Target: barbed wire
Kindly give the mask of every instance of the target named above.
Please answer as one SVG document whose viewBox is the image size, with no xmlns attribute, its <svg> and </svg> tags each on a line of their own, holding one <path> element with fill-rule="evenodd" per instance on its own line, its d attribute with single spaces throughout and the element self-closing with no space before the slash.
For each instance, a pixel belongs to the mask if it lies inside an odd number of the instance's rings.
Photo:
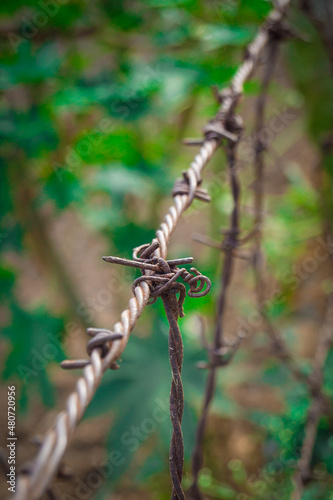
<svg viewBox="0 0 333 500">
<path fill-rule="evenodd" d="M 35 500 L 39 499 L 55 475 L 68 443 L 101 381 L 103 375 L 109 368 L 114 369 L 118 368 L 117 361 L 126 347 L 130 334 L 152 295 L 151 284 L 153 280 L 148 271 L 158 271 L 155 263 L 144 263 L 156 267 L 152 269 L 147 269 L 147 275 L 142 276 L 135 284 L 127 309 L 122 312 L 120 321 L 115 324 L 112 331 L 104 329 L 89 329 L 88 333 L 94 337 L 88 344 L 89 359 L 66 362 L 62 366 L 69 368 L 83 368 L 83 374 L 76 383 L 76 388 L 69 397 L 65 409 L 58 416 L 54 426 L 45 436 L 39 452 L 32 463 L 28 473 L 18 474 L 15 496 L 15 500 Z M 208 193 L 201 188 L 203 170 L 224 139 L 228 139 L 231 153 L 233 144 L 238 138 L 226 123 L 227 117 L 231 117 L 243 93 L 243 85 L 249 79 L 259 60 L 260 55 L 270 39 L 272 29 L 277 27 L 284 17 L 290 0 L 280 0 L 269 15 L 265 23 L 252 43 L 248 46 L 244 60 L 234 77 L 230 88 L 218 94 L 221 106 L 214 119 L 210 121 L 204 130 L 204 140 L 200 141 L 201 147 L 187 171 L 183 175 L 183 179 L 176 182 L 173 194 L 174 198 L 173 203 L 160 226 L 152 243 L 143 250 L 153 247 L 153 258 L 167 260 L 167 251 L 170 238 L 183 214 L 196 198 L 208 202 Z M 180 372 L 179 360 L 172 359 L 174 381 Z M 175 315 L 169 314 L 168 306 L 172 309 L 171 300 L 175 301 L 168 296 L 166 310 L 168 319 L 175 323 Z M 159 276 L 154 280 L 166 284 L 165 279 L 170 280 L 175 277 Z M 175 478 L 173 498 L 183 498 L 181 491 L 175 491 Z M 181 483 L 181 466 L 174 472 Z M 175 426 L 181 421 L 181 416 L 178 412 L 178 421 Z M 137 255 L 137 250 L 134 250 L 134 259 Z M 173 333 L 177 330 L 174 326 Z"/>
<path fill-rule="evenodd" d="M 204 345 L 205 343 L 209 356 L 209 372 L 205 392 L 203 408 L 197 428 L 196 441 L 192 459 L 192 468 L 193 482 L 190 491 L 191 497 L 195 500 L 201 500 L 202 498 L 198 483 L 199 473 L 203 464 L 203 440 L 206 428 L 209 411 L 211 403 L 214 397 L 216 381 L 216 372 L 219 367 L 224 366 L 231 361 L 230 350 L 234 353 L 241 342 L 236 340 L 234 346 L 226 348 L 226 344 L 223 337 L 223 322 L 226 305 L 227 295 L 232 276 L 234 260 L 238 245 L 239 225 L 239 197 L 240 189 L 237 176 L 236 161 L 236 154 L 237 142 L 233 142 L 229 141 L 226 148 L 227 152 L 227 163 L 230 176 L 231 189 L 233 200 L 233 209 L 230 218 L 230 228 L 226 231 L 226 235 L 222 247 L 225 255 L 221 283 L 220 291 L 217 303 L 217 315 L 215 325 L 214 341 L 210 346 L 206 340 L 206 336 L 203 330 Z M 229 117 L 226 121 L 226 125 L 230 131 L 235 134 L 240 139 L 242 128 L 239 118 Z"/>
<path fill-rule="evenodd" d="M 170 396 L 170 416 L 173 429 L 170 448 L 169 462 L 172 485 L 172 500 L 185 500 L 185 495 L 182 486 L 182 481 L 184 461 L 184 447 L 182 429 L 181 425 L 184 411 L 184 396 L 181 375 L 183 359 L 183 345 L 181 333 L 178 324 L 178 318 L 184 316 L 183 307 L 186 292 L 184 284 L 175 281 L 181 277 L 185 283 L 190 284 L 189 297 L 201 297 L 209 293 L 211 286 L 210 280 L 204 276 L 196 269 L 192 267 L 189 272 L 184 268 L 178 268 L 176 264 L 183 264 L 192 262 L 193 258 L 176 259 L 168 262 L 160 257 L 154 257 L 154 253 L 157 248 L 157 243 L 149 245 L 144 245 L 136 249 L 133 256 L 134 261 L 112 257 L 104 258 L 109 262 L 141 268 L 143 275 L 135 280 L 133 284 L 133 290 L 142 281 L 149 280 L 150 294 L 153 302 L 161 295 L 169 326 L 169 356 L 172 372 L 172 380 Z M 179 182 L 177 186 L 174 191 L 179 190 Z M 72 368 L 76 362 L 71 360 Z M 179 300 L 176 299 L 176 294 L 179 294 Z"/>
<path fill-rule="evenodd" d="M 197 241 L 226 252 L 229 246 L 229 253 L 225 254 L 220 295 L 218 302 L 218 312 L 223 311 L 217 317 L 215 331 L 223 326 L 223 312 L 226 295 L 230 280 L 230 274 L 232 270 L 232 258 L 240 257 L 251 260 L 255 276 L 255 288 L 259 312 L 271 341 L 272 353 L 285 363 L 296 380 L 303 382 L 307 385 L 313 400 L 308 415 L 304 441 L 294 480 L 296 485 L 295 500 L 300 500 L 304 484 L 310 477 L 310 462 L 320 415 L 324 413 L 329 414 L 332 410 L 330 400 L 322 391 L 323 373 L 323 367 L 329 349 L 332 344 L 332 298 L 328 301 L 326 320 L 322 329 L 314 362 L 313 374 L 309 376 L 302 372 L 291 353 L 282 339 L 276 327 L 270 320 L 265 307 L 266 299 L 266 289 L 264 267 L 264 258 L 261 246 L 264 208 L 263 203 L 263 185 L 264 165 L 263 154 L 269 146 L 264 143 L 260 134 L 264 126 L 264 113 L 267 100 L 267 91 L 277 60 L 279 43 L 285 38 L 299 35 L 294 30 L 280 24 L 278 31 L 270 30 L 271 39 L 267 45 L 266 64 L 264 70 L 261 90 L 256 104 L 255 123 L 255 167 L 254 230 L 241 239 L 236 237 L 232 247 L 236 248 L 253 239 L 255 243 L 251 257 L 242 256 L 235 250 L 230 251 L 229 235 L 234 233 L 238 235 L 240 231 L 239 224 L 233 225 L 232 221 L 239 218 L 237 210 L 238 195 L 233 188 L 235 181 L 231 175 L 231 184 L 233 196 L 234 208 L 231 217 L 231 229 L 224 231 L 228 238 L 222 244 L 216 243 L 200 235 L 195 238 Z M 216 368 L 228 365 L 243 339 L 238 337 L 232 347 L 222 340 L 220 351 L 220 360 L 211 362 L 203 366 L 211 369 L 207 381 L 203 407 L 197 430 L 197 438 L 192 460 L 193 483 L 191 489 L 191 497 L 195 500 L 203 500 L 198 484 L 199 474 L 203 461 L 203 439 L 209 412 L 209 408 L 213 399 L 216 376 Z M 214 350 L 206 340 L 205 328 L 202 323 L 201 328 L 204 346 L 211 357 Z"/>
<path fill-rule="evenodd" d="M 240 333 L 231 347 L 223 337 L 226 303 L 228 292 L 232 277 L 235 258 L 243 256 L 239 254 L 239 247 L 254 238 L 257 243 L 257 251 L 258 257 L 260 250 L 260 235 L 262 204 L 262 193 L 260 185 L 255 201 L 255 226 L 253 231 L 240 239 L 240 212 L 239 205 L 240 187 L 237 174 L 236 162 L 237 146 L 242 134 L 242 121 L 239 116 L 235 116 L 234 112 L 237 102 L 223 116 L 224 125 L 230 134 L 234 136 L 233 140 L 228 138 L 226 148 L 227 160 L 233 204 L 233 209 L 231 213 L 229 229 L 224 230 L 225 237 L 221 245 L 213 245 L 223 251 L 224 257 L 220 291 L 217 303 L 217 314 L 215 324 L 214 340 L 212 346 L 206 341 L 204 328 L 202 332 L 205 346 L 209 355 L 209 362 L 207 366 L 209 370 L 206 386 L 202 411 L 197 428 L 195 448 L 192 457 L 192 469 L 193 481 L 190 491 L 192 500 L 203 500 L 199 485 L 199 474 L 203 464 L 203 442 L 209 414 L 210 407 L 214 397 L 217 372 L 218 368 L 229 364 L 244 338 Z M 274 69 L 275 55 L 279 43 L 292 33 L 288 25 L 283 22 L 286 11 L 287 3 L 284 3 L 284 10 L 279 11 L 280 16 L 272 16 L 268 18 L 252 47 L 256 47 L 262 37 L 266 34 L 267 38 L 265 46 L 268 50 L 263 82 L 263 92 L 258 100 L 257 119 L 257 132 L 261 131 L 263 124 L 263 116 L 265 101 L 264 97 Z M 263 148 L 262 144 L 256 143 L 256 154 L 257 179 L 261 185 L 263 167 L 259 149 Z M 229 89 L 223 91 L 219 98 L 225 99 L 234 94 L 234 86 L 239 85 L 237 74 Z M 254 55 L 250 49 L 245 55 L 245 62 Z M 207 243 L 204 238 L 200 238 L 202 243 Z"/>
</svg>

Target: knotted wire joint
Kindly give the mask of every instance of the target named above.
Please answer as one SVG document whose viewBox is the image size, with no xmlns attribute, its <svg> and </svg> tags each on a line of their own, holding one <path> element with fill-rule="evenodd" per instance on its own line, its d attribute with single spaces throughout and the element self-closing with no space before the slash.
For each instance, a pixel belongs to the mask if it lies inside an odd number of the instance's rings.
<svg viewBox="0 0 333 500">
<path fill-rule="evenodd" d="M 227 114 L 224 110 L 223 105 L 224 101 L 231 100 L 236 104 L 241 95 L 231 88 L 227 88 L 217 93 L 219 101 L 222 103 L 222 107 L 213 120 L 210 120 L 204 129 L 204 134 L 207 140 L 217 140 L 219 143 L 224 139 L 232 143 L 237 143 L 241 138 L 243 131 L 243 121 L 241 117 L 234 115 L 233 110 L 234 106 L 232 104 Z"/>
<path fill-rule="evenodd" d="M 209 203 L 211 200 L 210 196 L 206 189 L 200 187 L 202 180 L 200 179 L 195 190 L 191 189 L 187 171 L 182 171 L 183 178 L 176 180 L 173 188 L 172 195 L 174 197 L 178 195 L 182 195 L 187 194 L 191 200 L 195 198 L 201 201 Z"/>
<path fill-rule="evenodd" d="M 143 281 L 148 283 L 151 298 L 148 304 L 153 304 L 162 293 L 174 293 L 179 294 L 178 303 L 180 317 L 184 316 L 183 305 L 185 299 L 186 291 L 184 284 L 177 281 L 180 278 L 189 285 L 188 295 L 191 297 L 202 297 L 209 293 L 211 286 L 209 278 L 203 275 L 195 268 L 191 267 L 189 272 L 183 267 L 177 267 L 182 265 L 192 263 L 194 258 L 188 257 L 178 259 L 166 260 L 155 255 L 156 251 L 159 247 L 159 243 L 156 239 L 150 244 L 145 244 L 133 249 L 133 260 L 126 259 L 115 257 L 102 257 L 108 262 L 140 268 L 142 275 L 134 280 L 132 287 L 133 295 L 137 286 Z"/>
<path fill-rule="evenodd" d="M 84 368 L 91 364 L 91 355 L 94 349 L 99 349 L 102 359 L 106 356 L 110 349 L 112 342 L 116 340 L 123 338 L 123 334 L 119 333 L 115 333 L 109 330 L 100 328 L 88 328 L 87 332 L 92 338 L 87 345 L 87 352 L 89 356 L 89 359 L 67 360 L 61 362 L 61 367 L 64 369 L 75 369 Z M 114 361 L 109 368 L 115 370 L 119 368 L 119 365 Z"/>
<path fill-rule="evenodd" d="M 163 293 L 179 293 L 178 304 L 180 318 L 184 316 L 183 305 L 186 293 L 186 289 L 183 283 L 177 282 L 177 279 L 182 278 L 183 281 L 189 285 L 188 296 L 193 297 L 202 297 L 209 293 L 211 286 L 209 278 L 201 274 L 196 268 L 192 267 L 190 268 L 190 272 L 184 268 L 180 268 L 176 265 L 172 265 L 174 261 L 167 261 L 159 257 L 156 260 L 160 270 L 154 274 L 145 274 L 134 281 L 132 289 L 134 291 L 141 281 L 147 281 L 150 289 L 151 301 L 150 299 L 149 304 L 156 302 L 157 298 Z M 188 259 L 177 259 L 180 261 Z M 154 257 L 151 261 L 155 261 Z"/>
</svg>

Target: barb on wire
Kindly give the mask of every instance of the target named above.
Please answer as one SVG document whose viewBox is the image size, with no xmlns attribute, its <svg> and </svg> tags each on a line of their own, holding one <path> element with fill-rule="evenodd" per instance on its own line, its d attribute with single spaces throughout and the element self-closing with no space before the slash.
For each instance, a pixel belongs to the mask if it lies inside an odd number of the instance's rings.
<svg viewBox="0 0 333 500">
<path fill-rule="evenodd" d="M 194 262 L 192 257 L 168 260 L 153 255 L 160 246 L 156 241 L 151 244 L 143 245 L 134 249 L 133 254 L 133 260 L 115 257 L 104 257 L 105 261 L 116 264 L 140 268 L 142 276 L 134 280 L 132 290 L 134 295 L 137 286 L 144 282 L 148 283 L 151 299 L 150 303 L 155 302 L 161 296 L 169 325 L 169 355 L 172 372 L 172 380 L 170 396 L 170 414 L 173 430 L 171 441 L 169 461 L 172 484 L 172 500 L 185 500 L 182 484 L 184 456 L 184 447 L 182 430 L 181 426 L 184 407 L 184 398 L 181 374 L 183 358 L 183 344 L 177 318 L 184 316 L 183 306 L 186 292 L 184 284 L 177 281 L 181 277 L 189 286 L 188 295 L 192 297 L 201 297 L 209 293 L 211 286 L 210 280 L 192 266 L 189 273 L 185 268 L 181 268 L 177 266 Z M 93 337 L 88 344 L 87 351 L 90 357 L 94 349 L 99 349 L 102 359 L 108 351 L 110 342 L 121 339 L 123 335 L 101 329 L 92 328 L 87 331 Z M 90 364 L 91 360 L 73 360 L 62 362 L 62 367 L 68 369 L 81 368 Z M 114 362 L 109 368 L 115 369 L 119 366 Z"/>
<path fill-rule="evenodd" d="M 185 285 L 176 281 L 179 277 L 191 286 L 187 295 L 194 297 L 201 297 L 207 294 L 211 288 L 210 280 L 192 267 L 190 273 L 184 268 L 178 268 L 176 264 L 186 264 L 193 261 L 193 257 L 167 261 L 160 257 L 154 257 L 154 252 L 159 247 L 154 243 L 153 245 L 144 245 L 133 250 L 133 261 L 111 257 L 104 259 L 114 263 L 139 267 L 144 274 L 133 282 L 133 290 L 143 280 L 148 281 L 151 297 L 156 300 L 158 296 L 161 296 L 169 325 L 169 355 L 172 372 L 172 380 L 170 396 L 170 414 L 173 430 L 171 441 L 169 461 L 170 465 L 170 473 L 172 481 L 172 500 L 185 500 L 185 495 L 182 486 L 184 455 L 184 447 L 182 429 L 181 425 L 184 407 L 184 398 L 181 374 L 183 358 L 183 344 L 177 318 L 184 316 L 183 307 L 185 296 Z M 175 294 L 179 294 L 178 301 Z M 151 274 L 153 269 L 155 273 Z"/>
<path fill-rule="evenodd" d="M 94 350 L 98 349 L 101 357 L 103 360 L 108 352 L 113 341 L 123 339 L 123 333 L 114 333 L 109 330 L 100 328 L 88 328 L 87 333 L 93 338 L 88 342 L 87 347 L 87 352 L 90 357 L 93 351 Z M 60 366 L 64 369 L 81 369 L 92 364 L 91 356 L 89 359 L 75 360 L 65 360 L 61 362 Z M 109 368 L 115 370 L 119 368 L 119 366 L 115 361 L 110 364 Z"/>
<path fill-rule="evenodd" d="M 314 357 L 313 366 L 311 377 L 313 383 L 313 387 L 316 387 L 308 413 L 305 428 L 303 442 L 294 478 L 294 484 L 295 486 L 293 500 L 301 500 L 304 484 L 311 479 L 311 475 L 310 464 L 317 433 L 318 424 L 321 416 L 325 411 L 323 404 L 322 392 L 323 378 L 323 371 L 329 350 L 332 346 L 333 340 L 333 293 L 328 297 L 326 314 L 325 319 L 320 331 L 316 352 Z"/>
<path fill-rule="evenodd" d="M 97 344 L 92 349 L 87 360 L 81 360 L 74 362 L 67 362 L 67 367 L 83 367 L 83 375 L 78 379 L 75 389 L 67 400 L 66 409 L 59 414 L 54 427 L 49 430 L 45 436 L 41 447 L 34 460 L 29 474 L 17 476 L 15 500 L 38 500 L 47 488 L 55 474 L 69 441 L 93 396 L 106 370 L 117 367 L 116 363 L 126 347 L 131 332 L 145 307 L 151 298 L 152 288 L 160 287 L 159 294 L 167 283 L 167 278 L 157 271 L 158 277 L 154 280 L 150 278 L 150 273 L 157 270 L 155 269 L 145 269 L 144 274 L 135 285 L 133 297 L 129 301 L 128 308 L 123 311 L 119 322 L 110 330 L 99 329 L 95 334 Z M 208 202 L 208 195 L 201 187 L 203 171 L 225 137 L 231 144 L 233 137 L 227 137 L 226 132 L 236 134 L 226 122 L 226 118 L 232 115 L 243 93 L 243 85 L 249 79 L 259 60 L 261 54 L 270 39 L 269 26 L 283 19 L 290 0 L 280 0 L 272 12 L 254 40 L 249 46 L 244 60 L 233 78 L 230 92 L 219 95 L 221 106 L 215 118 L 204 132 L 204 139 L 200 144 L 200 149 L 183 177 L 181 184 L 176 185 L 173 195 L 173 203 L 156 233 L 156 237 L 150 245 L 144 247 L 134 259 L 138 262 L 153 253 L 155 257 L 160 257 L 166 261 L 168 246 L 171 236 L 184 212 L 188 209 L 195 197 Z M 190 273 L 181 271 L 182 278 L 190 285 L 190 293 L 198 296 L 204 292 L 204 286 L 209 283 L 193 268 Z M 179 290 L 179 297 L 181 288 L 173 275 L 172 287 Z"/>
</svg>

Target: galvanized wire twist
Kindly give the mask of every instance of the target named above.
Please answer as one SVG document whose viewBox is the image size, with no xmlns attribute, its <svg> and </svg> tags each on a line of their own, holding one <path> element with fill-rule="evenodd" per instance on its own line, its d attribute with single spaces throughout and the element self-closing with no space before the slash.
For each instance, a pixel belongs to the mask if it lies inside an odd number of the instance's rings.
<svg viewBox="0 0 333 500">
<path fill-rule="evenodd" d="M 103 357 L 100 348 L 92 349 L 89 363 L 84 369 L 83 374 L 77 382 L 75 389 L 67 400 L 66 409 L 59 414 L 54 427 L 49 430 L 28 474 L 21 474 L 17 476 L 16 492 L 14 496 L 15 500 L 35 500 L 39 499 L 56 473 L 57 469 L 76 426 L 80 421 L 98 386 L 105 371 L 113 365 L 122 354 L 127 344 L 130 334 L 148 301 L 150 297 L 150 289 L 147 281 L 142 281 L 135 287 L 134 295 L 130 300 L 127 309 L 122 312 L 120 321 L 115 324 L 112 331 L 122 337 L 109 342 L 108 351 Z M 205 140 L 186 173 L 188 185 L 188 193 L 175 195 L 173 202 L 160 227 L 156 232 L 156 242 L 159 243 L 153 255 L 166 259 L 168 243 L 172 234 L 185 210 L 191 205 L 201 181 L 201 175 L 203 170 L 220 144 L 224 135 L 215 132 L 207 131 Z M 244 82 L 249 78 L 258 60 L 259 56 L 269 39 L 267 31 L 263 27 L 247 51 L 251 56 L 244 61 L 236 73 L 232 81 L 232 93 L 223 99 L 221 109 L 214 120 L 219 123 L 237 103 L 243 91 Z M 285 10 L 290 0 L 282 0 L 274 11 L 270 14 L 269 19 L 278 20 L 282 18 Z"/>
</svg>

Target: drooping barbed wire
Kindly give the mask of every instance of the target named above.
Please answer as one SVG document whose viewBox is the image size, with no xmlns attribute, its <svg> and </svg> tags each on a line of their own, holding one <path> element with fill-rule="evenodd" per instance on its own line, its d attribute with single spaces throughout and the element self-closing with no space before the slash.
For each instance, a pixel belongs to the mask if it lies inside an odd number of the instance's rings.
<svg viewBox="0 0 333 500">
<path fill-rule="evenodd" d="M 120 321 L 115 324 L 112 330 L 90 330 L 96 343 L 90 352 L 89 360 L 83 360 L 80 366 L 83 370 L 83 374 L 77 382 L 75 389 L 67 400 L 66 409 L 58 415 L 55 425 L 45 436 L 40 450 L 32 464 L 30 474 L 17 476 L 15 500 L 34 500 L 39 499 L 53 478 L 70 439 L 82 417 L 98 386 L 106 370 L 117 367 L 116 362 L 126 347 L 131 332 L 151 296 L 149 279 L 143 279 L 135 286 L 133 296 L 130 300 L 127 309 L 122 312 Z M 243 85 L 250 77 L 258 62 L 260 55 L 270 39 L 269 26 L 278 23 L 283 19 L 290 0 L 281 0 L 271 13 L 255 39 L 248 47 L 245 59 L 233 78 L 230 90 L 227 94 L 220 96 L 222 101 L 220 109 L 216 116 L 204 130 L 205 139 L 201 143 L 200 149 L 184 176 L 185 182 L 177 186 L 174 193 L 174 201 L 156 234 L 152 244 L 157 245 L 153 255 L 166 260 L 168 244 L 171 236 L 184 212 L 192 203 L 195 197 L 201 199 L 207 195 L 201 191 L 202 173 L 223 139 L 234 140 L 225 126 L 225 118 L 233 112 L 243 93 Z"/>
</svg>

